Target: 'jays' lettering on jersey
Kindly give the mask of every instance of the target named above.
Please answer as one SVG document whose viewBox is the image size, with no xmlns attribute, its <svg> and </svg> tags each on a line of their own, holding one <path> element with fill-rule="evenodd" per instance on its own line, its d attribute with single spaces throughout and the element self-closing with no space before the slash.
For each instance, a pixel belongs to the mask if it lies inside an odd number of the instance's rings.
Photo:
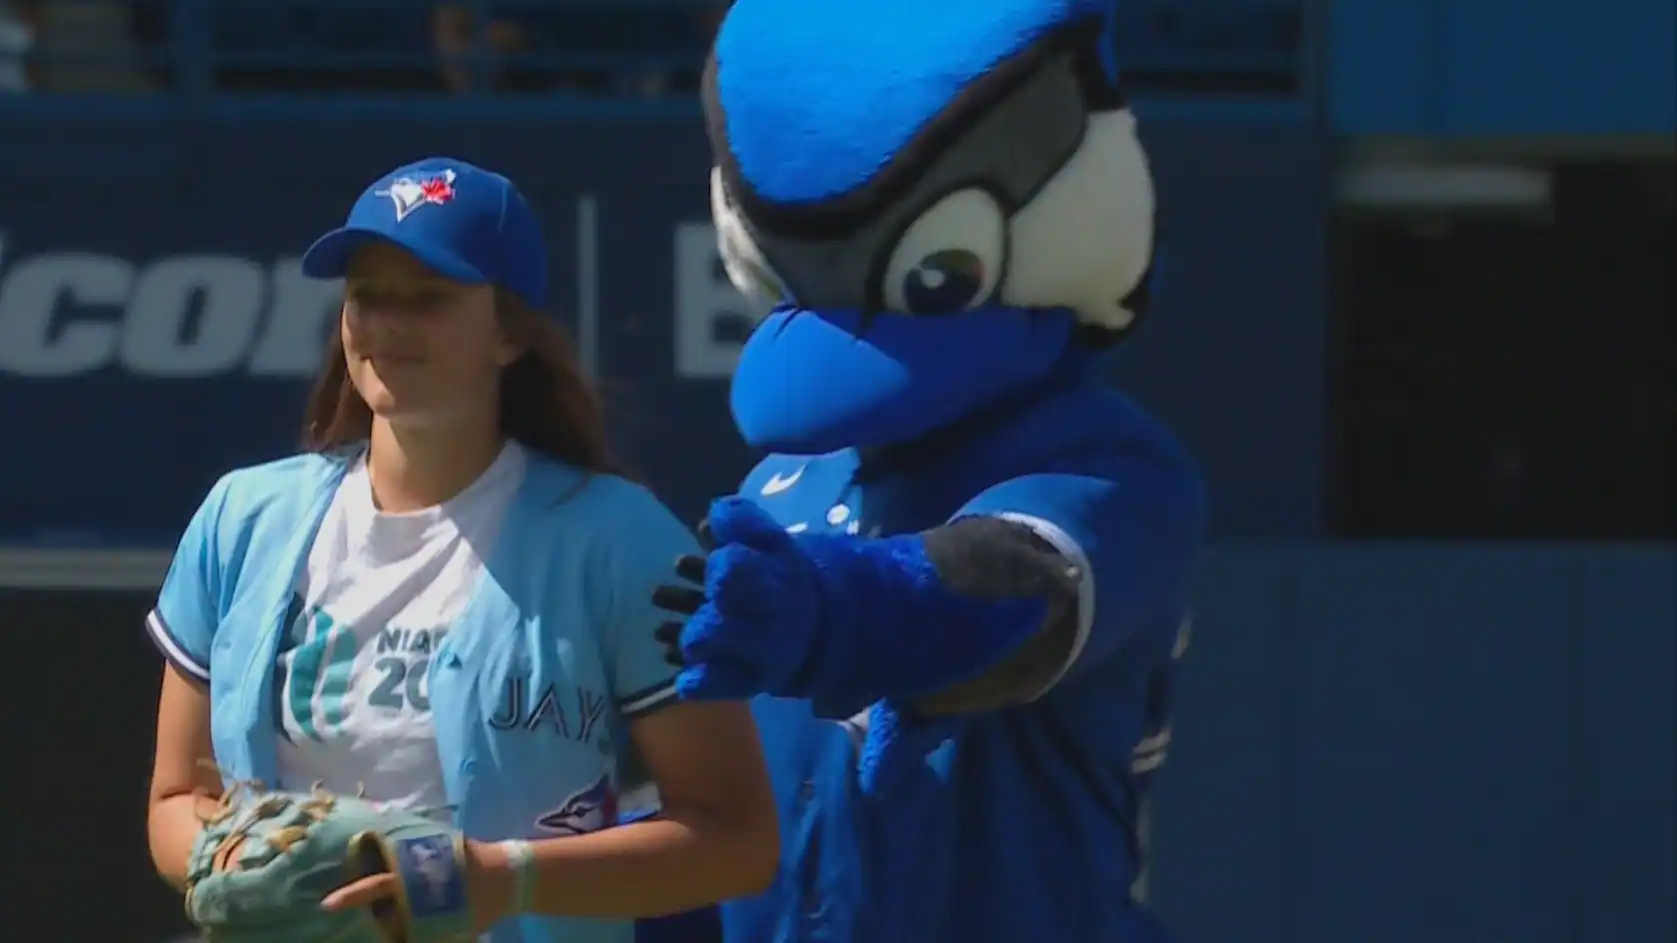
<svg viewBox="0 0 1677 943">
<path fill-rule="evenodd" d="M 297 600 L 317 539 L 334 540 L 329 512 L 347 476 L 353 482 L 359 456 L 309 454 L 232 472 L 220 479 L 187 527 L 146 628 L 177 671 L 209 688 L 215 759 L 226 781 L 257 780 L 296 787 L 304 774 L 334 780 L 367 773 L 343 754 L 412 748 L 414 743 L 376 737 L 379 719 L 428 709 L 427 744 L 398 780 L 376 776 L 366 784 L 387 801 L 435 801 L 421 781 L 432 766 L 441 781 L 438 797 L 458 828 L 476 840 L 576 835 L 617 824 L 629 794 L 650 785 L 627 732 L 630 722 L 675 702 L 672 673 L 652 635 L 663 618 L 648 599 L 677 556 L 697 549 L 688 529 L 641 487 L 608 475 L 593 475 L 534 454 L 519 456 L 522 476 L 502 483 L 516 487 L 494 533 L 481 532 L 484 555 L 456 599 L 431 608 L 448 616 L 446 633 L 435 633 L 430 618 L 404 631 L 362 633 Z M 495 943 L 631 943 L 632 922 L 523 917 L 503 921 L 485 939 Z M 329 606 L 381 589 L 365 582 L 350 594 L 326 594 Z M 358 659 L 373 669 L 359 686 L 353 678 Z M 342 609 L 370 613 L 372 605 Z"/>
</svg>

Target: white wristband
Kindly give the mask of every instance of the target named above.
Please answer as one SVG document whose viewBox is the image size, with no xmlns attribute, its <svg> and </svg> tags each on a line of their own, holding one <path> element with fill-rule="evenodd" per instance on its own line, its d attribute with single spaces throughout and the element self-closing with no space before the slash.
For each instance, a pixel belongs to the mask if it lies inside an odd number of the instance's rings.
<svg viewBox="0 0 1677 943">
<path fill-rule="evenodd" d="M 524 840 L 513 839 L 500 842 L 513 875 L 513 912 L 520 914 L 528 912 L 532 906 L 535 887 L 534 858 L 530 843 Z"/>
</svg>

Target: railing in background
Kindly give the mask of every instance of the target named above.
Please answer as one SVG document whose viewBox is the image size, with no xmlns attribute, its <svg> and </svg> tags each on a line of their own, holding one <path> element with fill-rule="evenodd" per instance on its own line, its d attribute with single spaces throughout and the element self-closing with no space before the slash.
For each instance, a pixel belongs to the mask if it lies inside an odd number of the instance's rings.
<svg viewBox="0 0 1677 943">
<path fill-rule="evenodd" d="M 0 104 L 28 78 L 34 97 L 127 95 L 146 97 L 169 92 L 172 105 L 226 96 L 294 99 L 300 96 L 435 98 L 445 93 L 579 103 L 677 100 L 688 106 L 721 4 L 712 0 L 461 0 L 441 5 L 390 0 L 11 0 L 10 27 L 0 26 Z M 1253 102 L 1302 102 L 1312 93 L 1312 0 L 1144 0 L 1120 4 L 1119 49 L 1127 80 L 1137 96 L 1230 97 Z M 450 41 L 440 8 L 450 7 L 501 36 L 494 43 Z"/>
</svg>

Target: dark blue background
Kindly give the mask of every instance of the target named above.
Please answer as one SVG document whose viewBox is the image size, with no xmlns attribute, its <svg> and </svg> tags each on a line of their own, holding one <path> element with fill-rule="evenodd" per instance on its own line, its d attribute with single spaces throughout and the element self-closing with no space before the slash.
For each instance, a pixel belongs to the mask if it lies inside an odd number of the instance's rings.
<svg viewBox="0 0 1677 943">
<path fill-rule="evenodd" d="M 232 254 L 263 263 L 299 254 L 313 236 L 336 223 L 365 182 L 417 155 L 447 152 L 504 170 L 519 180 L 546 218 L 562 315 L 570 316 L 576 268 L 576 199 L 592 193 L 599 207 L 600 363 L 627 455 L 685 516 L 697 519 L 710 497 L 730 490 L 751 462 L 727 415 L 725 380 L 680 380 L 674 371 L 672 247 L 677 224 L 707 219 L 707 149 L 697 119 L 572 121 L 560 123 L 140 119 L 92 121 L 44 116 L 12 119 L 7 131 L 32 147 L 0 151 L 0 278 L 25 256 L 76 251 L 110 254 L 138 263 L 185 253 Z M 1303 538 L 1317 533 L 1321 485 L 1323 144 L 1304 121 L 1156 121 L 1146 129 L 1160 178 L 1165 252 L 1159 307 L 1118 363 L 1117 380 L 1176 426 L 1202 458 L 1211 478 L 1217 535 Z M 284 454 L 294 442 L 306 382 L 230 375 L 205 379 L 144 379 L 113 369 L 77 378 L 31 379 L 0 374 L 0 421 L 9 442 L 0 465 L 0 542 L 169 547 L 210 481 L 230 467 Z M 77 317 L 116 318 L 115 310 L 76 313 Z"/>
<path fill-rule="evenodd" d="M 1677 556 L 1669 544 L 1585 548 L 1551 544 L 1267 543 L 1216 546 L 1203 566 L 1192 647 L 1185 663 L 1174 753 L 1161 775 L 1154 898 L 1189 943 L 1659 943 L 1677 938 Z"/>
<path fill-rule="evenodd" d="M 1574 135 L 1671 135 L 1677 124 L 1677 6 L 1667 0 L 1338 0 L 1314 5 L 1325 21 L 1326 109 L 1336 130 L 1346 134 L 1424 136 L 1450 139 Z"/>
</svg>

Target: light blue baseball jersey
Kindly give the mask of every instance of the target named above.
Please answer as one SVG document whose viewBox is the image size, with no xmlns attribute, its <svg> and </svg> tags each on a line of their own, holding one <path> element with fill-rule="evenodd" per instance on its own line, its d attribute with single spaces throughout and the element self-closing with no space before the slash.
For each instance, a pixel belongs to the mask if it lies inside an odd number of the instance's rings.
<svg viewBox="0 0 1677 943">
<path fill-rule="evenodd" d="M 429 662 L 429 693 L 445 788 L 458 827 L 478 840 L 552 837 L 617 820 L 619 796 L 646 783 L 626 732 L 627 722 L 674 701 L 673 674 L 653 633 L 666 617 L 649 602 L 654 586 L 671 580 L 676 557 L 697 551 L 691 533 L 645 489 L 617 477 L 588 474 L 534 454 L 485 565 L 482 580 Z M 189 523 L 147 626 L 154 640 L 176 668 L 210 688 L 215 758 L 226 780 L 276 781 L 276 655 L 298 577 L 326 509 L 350 462 L 345 456 L 309 454 L 232 472 L 217 483 Z M 495 943 L 628 943 L 634 934 L 632 922 L 525 918 L 503 922 L 488 938 Z"/>
<path fill-rule="evenodd" d="M 1198 466 L 1170 433 L 1129 399 L 1093 380 L 1019 410 L 987 417 L 981 435 L 935 440 L 897 460 L 865 460 L 852 449 L 819 457 L 770 455 L 749 475 L 741 489 L 791 531 L 888 535 L 917 532 L 966 515 L 1000 516 L 1024 523 L 1082 571 L 1079 644 L 1051 687 L 1031 702 L 967 716 L 955 736 L 929 745 L 924 764 L 883 795 L 862 794 L 856 774 L 866 715 L 834 722 L 805 701 L 760 697 L 753 704 L 782 817 L 782 867 L 769 894 L 723 905 L 727 943 L 894 943 L 898 941 L 1168 943 L 1172 938 L 1131 895 L 1146 863 L 1141 821 L 1150 783 L 1168 745 L 1171 686 L 1185 639 L 1188 567 L 1204 531 L 1205 500 Z"/>
</svg>

